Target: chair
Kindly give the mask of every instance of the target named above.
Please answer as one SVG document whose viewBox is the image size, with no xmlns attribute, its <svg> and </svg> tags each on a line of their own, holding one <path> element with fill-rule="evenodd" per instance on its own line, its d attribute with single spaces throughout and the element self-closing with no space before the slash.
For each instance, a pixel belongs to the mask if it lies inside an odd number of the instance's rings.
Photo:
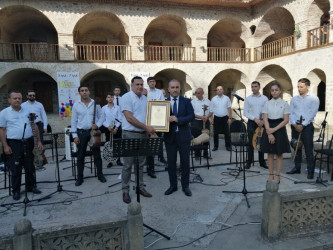
<svg viewBox="0 0 333 250">
<path fill-rule="evenodd" d="M 316 152 L 314 161 L 316 165 L 316 161 L 319 160 L 320 160 L 320 165 L 324 162 L 328 163 L 327 164 L 327 172 L 329 173 L 330 168 L 329 170 L 330 157 L 333 157 L 333 150 L 332 148 L 333 134 L 330 140 L 328 148 L 322 148 L 313 150 Z M 333 179 L 333 168 L 331 171 L 331 182 Z M 318 154 L 321 154 L 320 159 L 317 159 Z"/>
<path fill-rule="evenodd" d="M 230 156 L 230 164 L 232 161 L 232 152 L 235 152 L 236 156 L 236 166 L 238 166 L 238 157 L 240 153 L 241 159 L 240 164 L 241 162 L 246 160 L 247 156 L 242 155 L 245 151 L 247 155 L 247 152 L 248 140 L 246 127 L 244 123 L 245 122 L 243 122 L 239 120 L 235 120 L 231 123 L 230 128 L 231 145 Z"/>
<path fill-rule="evenodd" d="M 47 133 L 43 134 L 43 144 L 44 146 L 49 145 L 50 145 L 52 152 L 52 160 L 54 160 L 54 147 L 53 138 L 52 129 L 50 125 L 48 123 L 47 128 Z"/>
<path fill-rule="evenodd" d="M 11 194 L 11 172 L 8 165 L 7 166 L 7 161 L 5 153 L 1 153 L 1 162 L 5 163 L 4 164 L 4 170 L 3 168 L 4 174 L 3 172 L 4 176 L 4 189 L 8 188 L 7 187 L 7 176 L 8 178 L 8 185 L 9 197 Z"/>
<path fill-rule="evenodd" d="M 199 160 L 201 166 L 201 160 L 203 156 L 202 153 L 203 152 L 207 151 L 207 158 L 206 156 L 207 163 L 207 167 L 209 170 L 209 162 L 208 157 L 209 159 L 209 155 L 208 151 L 210 150 L 209 145 L 209 143 L 204 143 L 200 145 L 191 145 L 190 148 L 191 158 L 192 168 L 194 171 L 194 160 L 193 160 L 195 157 L 195 151 L 199 150 L 200 152 Z"/>
<path fill-rule="evenodd" d="M 76 145 L 74 144 L 74 140 L 71 133 L 70 138 L 70 147 L 71 157 L 72 169 L 72 173 L 74 177 L 75 181 L 77 178 L 76 172 L 77 162 L 77 158 L 78 154 Z M 93 154 L 92 150 L 87 150 L 85 155 L 85 159 L 84 164 L 88 163 L 90 166 L 91 173 L 93 173 L 93 167 L 94 163 L 93 158 Z M 95 166 L 94 168 L 94 173 L 96 177 L 97 175 L 97 171 Z M 89 157 L 90 160 L 86 161 L 86 157 Z M 71 146 L 74 145 L 76 146 Z"/>
</svg>

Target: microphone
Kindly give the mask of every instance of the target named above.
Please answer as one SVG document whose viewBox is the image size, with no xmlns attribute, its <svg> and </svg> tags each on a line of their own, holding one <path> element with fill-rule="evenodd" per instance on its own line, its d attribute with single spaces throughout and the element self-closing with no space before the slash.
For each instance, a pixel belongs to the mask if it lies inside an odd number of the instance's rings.
<svg viewBox="0 0 333 250">
<path fill-rule="evenodd" d="M 234 92 L 232 92 L 232 96 L 236 97 L 238 100 L 244 101 L 244 98 L 241 97 Z"/>
</svg>

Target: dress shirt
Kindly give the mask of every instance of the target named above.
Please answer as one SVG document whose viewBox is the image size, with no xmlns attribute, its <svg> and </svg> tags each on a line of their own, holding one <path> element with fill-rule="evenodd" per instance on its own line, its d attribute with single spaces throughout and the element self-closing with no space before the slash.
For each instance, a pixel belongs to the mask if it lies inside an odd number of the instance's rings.
<svg viewBox="0 0 333 250">
<path fill-rule="evenodd" d="M 147 99 L 150 100 L 165 100 L 164 95 L 163 97 L 163 92 L 159 89 L 155 88 L 153 91 L 149 88 L 148 87 L 147 94 Z"/>
<path fill-rule="evenodd" d="M 11 106 L 6 108 L 0 112 L 0 127 L 6 128 L 6 138 L 9 139 L 15 139 L 19 140 L 23 138 L 23 133 L 24 131 L 24 138 L 26 139 L 32 137 L 33 135 L 32 129 L 31 126 L 29 119 L 29 110 L 27 110 L 21 107 L 21 111 L 15 111 Z M 26 125 L 25 133 L 24 129 L 26 123 Z"/>
<path fill-rule="evenodd" d="M 319 105 L 319 98 L 316 96 L 312 94 L 308 93 L 305 97 L 303 97 L 299 95 L 292 98 L 290 104 L 290 123 L 294 125 L 300 118 L 301 115 L 303 120 L 301 125 L 306 126 L 313 122 L 314 119 L 318 111 Z"/>
<path fill-rule="evenodd" d="M 252 94 L 245 99 L 244 106 L 244 116 L 251 120 L 258 119 L 260 119 L 260 115 L 265 104 L 268 100 L 268 98 L 264 95 L 260 94 L 257 96 L 256 96 Z"/>
<path fill-rule="evenodd" d="M 228 115 L 228 108 L 232 107 L 231 106 L 231 102 L 229 97 L 225 95 L 223 95 L 220 97 L 217 95 L 212 98 L 210 108 L 210 112 L 213 112 L 215 116 L 219 117 L 223 117 L 227 115 Z"/>
<path fill-rule="evenodd" d="M 265 103 L 262 113 L 264 113 L 268 114 L 268 118 L 271 119 L 283 119 L 284 115 L 285 114 L 289 114 L 290 112 L 288 103 L 280 98 L 276 99 L 276 101 L 273 97 L 272 99 Z"/>
<path fill-rule="evenodd" d="M 103 124 L 101 124 L 105 127 L 109 127 L 111 125 L 111 121 L 114 121 L 114 126 L 116 126 L 118 128 L 121 124 L 120 122 L 122 118 L 120 108 L 119 106 L 115 105 L 114 104 L 112 108 L 110 108 L 108 104 L 102 107 L 102 116 Z"/>
<path fill-rule="evenodd" d="M 118 96 L 114 96 L 114 103 L 115 105 L 120 106 L 120 102 L 122 97 L 120 96 L 116 97 Z M 119 102 L 119 105 L 117 103 L 117 98 Z"/>
<path fill-rule="evenodd" d="M 74 104 L 72 108 L 71 127 L 71 132 L 75 132 L 73 134 L 73 138 L 74 138 L 78 137 L 76 133 L 77 129 L 91 129 L 92 127 L 93 122 L 94 104 L 95 103 L 93 99 L 91 99 L 87 107 L 81 100 L 75 103 Z M 96 105 L 95 124 L 99 127 L 101 126 L 103 122 L 102 118 L 102 114 L 100 105 Z"/>
<path fill-rule="evenodd" d="M 43 126 L 44 130 L 47 129 L 48 122 L 45 110 L 43 104 L 37 101 L 34 101 L 34 103 L 29 103 L 31 102 L 27 101 L 23 103 L 22 103 L 21 107 L 22 107 L 25 109 L 29 110 L 29 113 L 35 113 L 37 116 L 36 120 L 34 121 L 35 123 L 39 122 L 43 122 Z"/>
<path fill-rule="evenodd" d="M 147 97 L 143 95 L 139 96 L 137 96 L 131 89 L 131 91 L 122 96 L 122 98 L 120 102 L 120 107 L 122 112 L 126 111 L 130 111 L 135 118 L 140 122 L 145 124 L 146 123 L 147 101 Z M 130 123 L 129 123 L 124 115 L 123 114 L 122 124 L 122 128 L 123 130 L 134 131 L 138 131 L 140 132 L 144 130 L 142 129 L 134 126 Z"/>
<path fill-rule="evenodd" d="M 206 117 L 209 113 L 210 100 L 206 98 L 204 98 L 201 100 L 200 100 L 196 97 L 191 101 L 194 111 L 195 115 L 203 116 L 204 114 L 203 106 L 206 105 L 208 109 L 206 111 Z M 202 119 L 194 118 L 197 120 L 201 120 Z"/>
</svg>

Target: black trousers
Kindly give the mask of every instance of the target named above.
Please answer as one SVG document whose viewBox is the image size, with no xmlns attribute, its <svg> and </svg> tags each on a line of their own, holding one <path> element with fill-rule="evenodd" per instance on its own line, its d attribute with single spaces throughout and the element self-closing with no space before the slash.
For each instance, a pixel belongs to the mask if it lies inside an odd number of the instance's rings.
<svg viewBox="0 0 333 250">
<path fill-rule="evenodd" d="M 228 116 L 220 117 L 214 116 L 214 147 L 216 147 L 216 149 L 219 145 L 219 139 L 218 135 L 220 134 L 224 134 L 225 136 L 225 145 L 226 147 L 230 147 L 231 145 L 231 140 L 228 122 Z"/>
<path fill-rule="evenodd" d="M 39 131 L 40 139 L 43 145 L 43 140 L 44 126 L 43 122 L 39 122 L 35 124 L 37 125 Z"/>
<path fill-rule="evenodd" d="M 87 148 L 87 146 L 91 136 L 90 134 L 90 130 L 85 130 L 77 129 L 77 134 L 80 141 L 80 142 L 77 146 L 77 151 L 78 153 L 77 158 L 78 178 L 82 180 L 83 178 L 84 164 L 84 160 Z M 94 159 L 94 163 L 96 167 L 97 171 L 97 176 L 100 177 L 103 175 L 102 168 L 102 163 L 100 147 L 93 147 L 92 150 Z"/>
<path fill-rule="evenodd" d="M 36 184 L 35 177 L 35 170 L 33 162 L 34 158 L 32 151 L 33 151 L 34 145 L 33 137 L 27 139 L 24 147 L 24 143 L 20 140 L 15 140 L 7 139 L 7 143 L 12 150 L 12 154 L 7 156 L 7 164 L 10 168 L 12 181 L 12 188 L 13 192 L 20 192 L 21 182 L 22 167 L 26 168 L 25 169 L 25 179 L 26 187 L 28 190 L 33 188 Z"/>
<path fill-rule="evenodd" d="M 312 123 L 309 124 L 302 129 L 301 140 L 304 146 L 306 156 L 308 173 L 314 174 L 314 163 L 313 146 L 314 128 Z M 301 169 L 302 155 L 302 149 L 298 149 L 297 152 L 295 159 L 295 168 L 297 169 Z M 298 139 L 299 134 L 294 127 L 293 125 L 292 128 L 292 138 L 294 138 Z"/>
<path fill-rule="evenodd" d="M 150 172 L 154 172 L 154 156 L 147 156 L 146 159 L 147 167 L 147 171 Z M 160 148 L 158 156 L 160 159 L 164 157 L 163 154 L 163 143 L 162 143 Z M 162 133 L 160 132 L 158 132 L 156 133 L 158 137 L 161 137 L 162 135 Z"/>
<path fill-rule="evenodd" d="M 248 137 L 249 141 L 248 146 L 248 157 L 247 162 L 248 164 L 252 164 L 254 156 L 254 149 L 252 144 L 252 140 L 254 133 L 258 126 L 253 120 L 248 120 L 247 127 Z M 259 161 L 260 166 L 261 166 L 265 165 L 264 154 L 263 152 L 258 151 L 258 155 Z"/>
</svg>

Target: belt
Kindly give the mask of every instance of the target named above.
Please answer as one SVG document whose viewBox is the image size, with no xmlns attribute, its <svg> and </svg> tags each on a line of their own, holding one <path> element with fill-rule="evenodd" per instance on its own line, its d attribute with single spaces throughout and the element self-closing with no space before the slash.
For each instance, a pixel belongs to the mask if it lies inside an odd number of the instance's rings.
<svg viewBox="0 0 333 250">
<path fill-rule="evenodd" d="M 77 132 L 89 132 L 92 130 L 90 129 L 77 129 Z"/>
<path fill-rule="evenodd" d="M 42 124 L 42 122 L 40 121 L 38 122 L 35 123 L 37 124 Z"/>
<path fill-rule="evenodd" d="M 5 139 L 8 141 L 6 142 L 22 142 L 22 139 L 8 139 L 9 138 Z M 30 140 L 34 138 L 32 137 L 28 137 L 30 138 L 26 138 L 25 140 Z"/>
<path fill-rule="evenodd" d="M 136 131 L 124 130 L 124 131 L 133 133 L 137 133 L 142 134 L 146 132 L 144 131 Z"/>
<path fill-rule="evenodd" d="M 227 117 L 229 115 L 222 116 L 218 116 L 214 115 L 214 117 L 221 118 Z"/>
</svg>

